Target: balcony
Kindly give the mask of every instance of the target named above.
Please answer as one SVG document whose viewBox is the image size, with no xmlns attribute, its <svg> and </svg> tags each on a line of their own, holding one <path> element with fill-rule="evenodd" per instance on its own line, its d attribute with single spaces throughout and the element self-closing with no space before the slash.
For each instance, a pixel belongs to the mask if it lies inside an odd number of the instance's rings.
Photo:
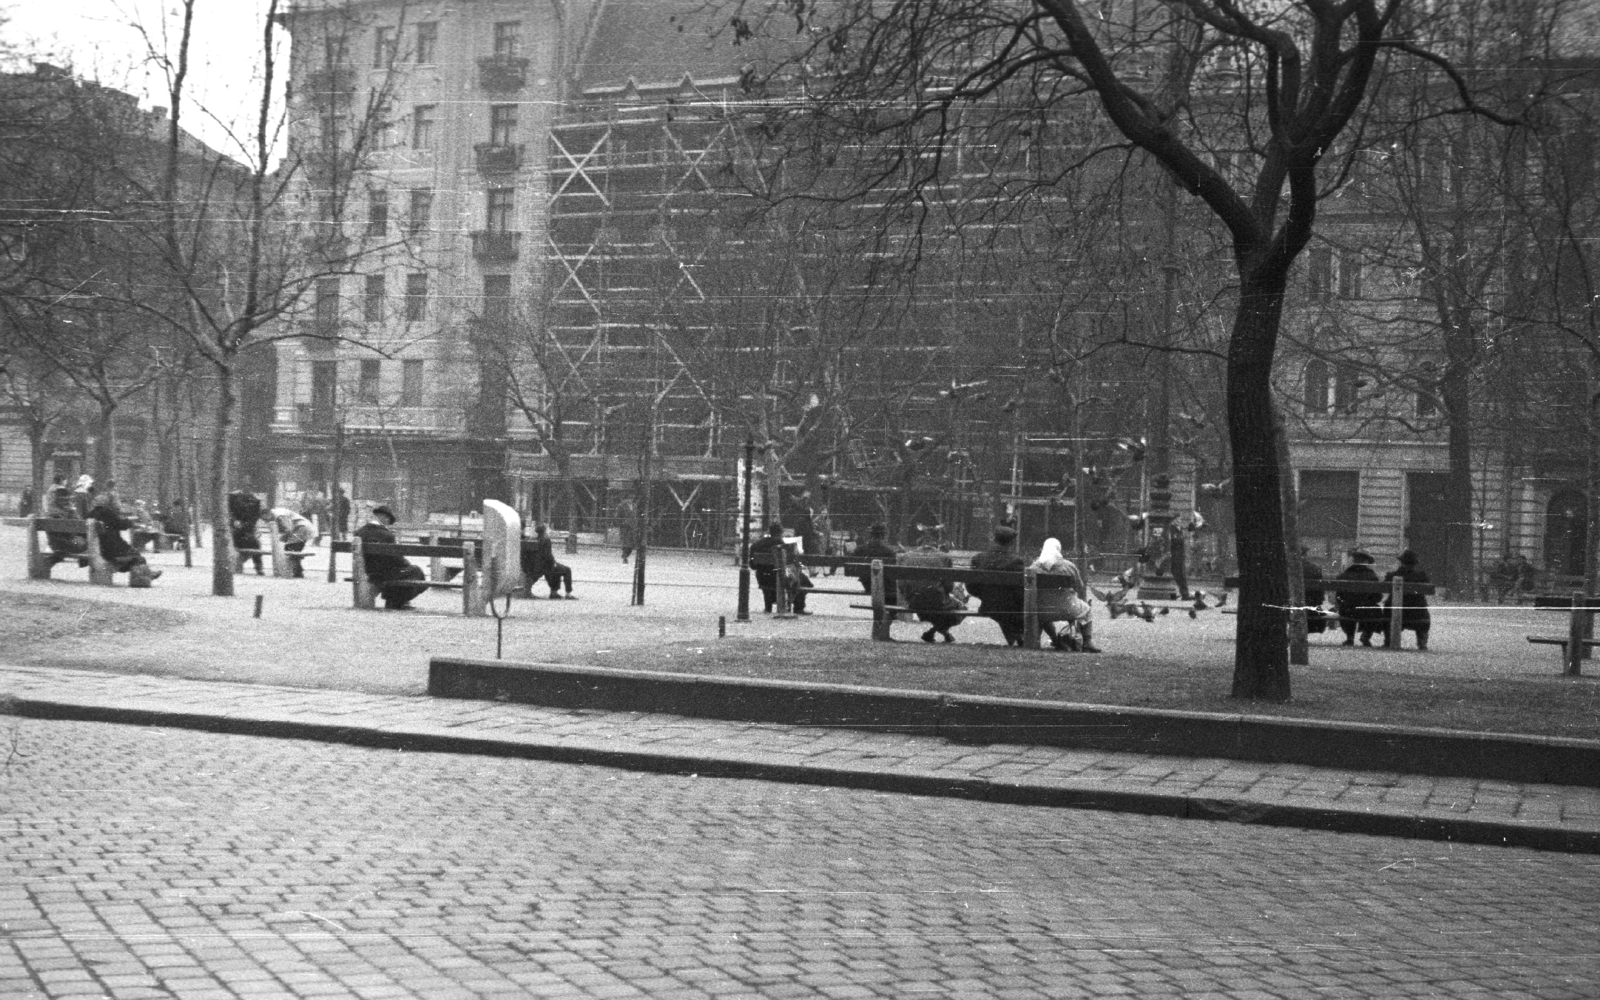
<svg viewBox="0 0 1600 1000">
<path fill-rule="evenodd" d="M 483 263 L 502 263 L 515 261 L 517 257 L 521 233 L 510 231 L 473 231 L 471 235 L 473 254 L 476 259 Z"/>
<path fill-rule="evenodd" d="M 522 168 L 524 144 L 504 144 L 484 143 L 475 145 L 476 164 L 479 172 L 486 175 L 514 173 Z"/>
<path fill-rule="evenodd" d="M 308 74 L 305 81 L 305 92 L 312 105 L 321 108 L 328 108 L 350 104 L 355 92 L 355 73 L 351 68 L 340 66 L 315 70 Z"/>
<path fill-rule="evenodd" d="M 494 93 L 503 93 L 512 92 L 522 89 L 526 84 L 527 69 L 529 61 L 526 57 L 504 56 L 479 57 L 478 64 L 480 89 Z"/>
</svg>

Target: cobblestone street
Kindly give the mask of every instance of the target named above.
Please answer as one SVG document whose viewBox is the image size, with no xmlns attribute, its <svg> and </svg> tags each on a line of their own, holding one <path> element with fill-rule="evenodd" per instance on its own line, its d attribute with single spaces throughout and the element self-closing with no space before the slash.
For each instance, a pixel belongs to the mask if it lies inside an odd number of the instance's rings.
<svg viewBox="0 0 1600 1000">
<path fill-rule="evenodd" d="M 85 723 L 4 720 L 0 804 L 0 996 L 7 1000 L 268 998 L 773 997 L 1378 997 L 1591 998 L 1600 967 L 1595 945 L 1600 866 L 1594 857 L 711 779 Z"/>
</svg>

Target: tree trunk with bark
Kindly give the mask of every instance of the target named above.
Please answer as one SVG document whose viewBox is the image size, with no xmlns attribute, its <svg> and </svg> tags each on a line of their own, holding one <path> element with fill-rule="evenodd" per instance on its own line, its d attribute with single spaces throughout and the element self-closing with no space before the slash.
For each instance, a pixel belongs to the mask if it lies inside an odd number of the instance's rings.
<svg viewBox="0 0 1600 1000">
<path fill-rule="evenodd" d="M 1286 638 L 1288 582 L 1282 504 L 1282 487 L 1271 386 L 1272 365 L 1287 276 L 1260 278 L 1241 265 L 1241 296 L 1229 346 L 1227 412 L 1232 449 L 1236 523 L 1251 525 L 1251 530 L 1236 533 L 1236 549 L 1240 581 L 1232 697 L 1286 702 L 1291 695 Z"/>
<path fill-rule="evenodd" d="M 213 455 L 211 485 L 213 540 L 212 544 L 213 576 L 212 592 L 214 596 L 234 596 L 234 575 L 236 556 L 232 542 L 231 521 L 227 500 L 234 448 L 233 432 L 238 404 L 231 358 L 217 359 L 217 417 L 213 435 Z"/>
</svg>

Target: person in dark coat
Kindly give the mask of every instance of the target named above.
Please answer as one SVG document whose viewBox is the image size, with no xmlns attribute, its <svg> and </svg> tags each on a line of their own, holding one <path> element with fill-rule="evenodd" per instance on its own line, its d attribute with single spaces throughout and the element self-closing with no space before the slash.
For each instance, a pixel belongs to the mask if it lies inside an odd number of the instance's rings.
<svg viewBox="0 0 1600 1000">
<path fill-rule="evenodd" d="M 254 494 L 244 490 L 234 490 L 227 495 L 227 503 L 231 524 L 231 539 L 236 552 L 250 551 L 250 555 L 239 555 L 235 572 L 242 571 L 246 559 L 252 563 L 258 576 L 264 576 L 260 539 L 258 533 L 258 522 L 262 513 L 262 502 Z"/>
<path fill-rule="evenodd" d="M 968 590 L 981 601 L 979 612 L 997 623 L 1008 645 L 1021 646 L 1024 640 L 1023 616 L 1024 590 L 1022 586 L 998 586 L 974 583 Z M 1016 549 L 1017 531 L 1012 527 L 1002 523 L 993 533 L 993 543 L 989 549 L 972 558 L 972 569 L 1021 573 L 1027 565 Z"/>
<path fill-rule="evenodd" d="M 1426 595 L 1409 593 L 1402 596 L 1401 631 L 1410 630 L 1416 633 L 1418 650 L 1426 651 L 1431 622 Z M 1408 583 L 1430 583 L 1429 575 L 1418 566 L 1418 558 L 1414 551 L 1407 549 L 1399 555 L 1397 568 L 1384 575 L 1383 582 L 1388 583 L 1398 578 Z M 1392 608 L 1391 599 L 1384 597 L 1384 609 L 1386 617 Z M 1394 648 L 1400 648 L 1402 637 L 1396 636 Z"/>
<path fill-rule="evenodd" d="M 759 562 L 766 563 L 768 559 L 775 560 L 777 550 L 785 544 L 782 523 L 774 522 L 769 526 L 767 535 L 751 544 L 750 549 L 751 563 L 763 596 L 766 613 L 772 613 L 776 604 L 779 582 L 776 566 L 770 563 L 763 565 L 758 563 L 758 556 L 764 557 Z M 792 608 L 795 614 L 805 615 L 812 614 L 805 609 L 806 591 L 810 586 L 810 581 L 799 569 L 798 563 L 789 562 L 787 566 L 788 579 L 782 582 L 788 589 Z M 785 554 L 787 559 L 795 554 L 790 552 Z"/>
<path fill-rule="evenodd" d="M 58 532 L 46 532 L 46 541 L 54 557 L 52 563 L 79 557 L 81 566 L 88 564 L 82 559 L 88 547 L 85 538 L 81 535 Z M 48 495 L 49 505 L 45 513 L 47 517 L 55 519 L 82 520 L 74 498 L 73 490 L 64 484 L 60 477 L 56 477 L 55 484 Z"/>
<path fill-rule="evenodd" d="M 965 610 L 965 604 L 954 595 L 952 582 L 919 582 L 901 581 L 901 603 L 915 612 L 920 620 L 930 626 L 921 636 L 922 641 L 932 643 L 939 636 L 947 643 L 955 642 L 950 630 L 963 622 L 963 616 L 952 612 Z M 930 568 L 953 568 L 953 561 L 942 545 L 942 528 L 938 526 L 924 528 L 917 547 L 899 555 L 900 565 Z"/>
<path fill-rule="evenodd" d="M 637 530 L 638 508 L 632 499 L 625 498 L 618 503 L 615 516 L 618 529 L 622 561 L 626 563 L 637 546 Z"/>
<path fill-rule="evenodd" d="M 866 540 L 857 544 L 850 553 L 852 557 L 869 561 L 880 560 L 886 565 L 894 563 L 898 554 L 894 548 L 887 543 L 887 527 L 881 523 L 874 523 L 868 530 L 868 536 Z M 847 568 L 846 574 L 858 579 L 862 586 L 864 592 L 871 593 L 871 571 L 869 566 Z"/>
<path fill-rule="evenodd" d="M 528 589 L 528 596 L 532 596 L 532 586 L 536 580 L 543 578 L 550 589 L 550 599 L 558 599 L 560 588 L 564 583 L 566 599 L 575 599 L 572 590 L 572 573 L 570 568 L 556 559 L 546 524 L 536 524 L 534 539 L 524 539 L 521 546 L 521 566 Z"/>
<path fill-rule="evenodd" d="M 99 545 L 102 557 L 114 572 L 128 572 L 133 579 L 142 577 L 146 582 L 152 581 L 162 575 L 161 571 L 150 571 L 143 555 L 130 544 L 121 533 L 135 527 L 135 522 L 124 516 L 114 492 L 109 489 L 99 495 L 96 504 L 89 512 L 89 516 L 99 524 Z"/>
<path fill-rule="evenodd" d="M 424 571 L 401 556 L 363 553 L 363 563 L 366 576 L 379 590 L 379 594 L 388 610 L 411 610 L 411 601 L 427 590 Z M 396 543 L 397 539 L 391 528 L 396 519 L 390 507 L 380 505 L 373 509 L 370 520 L 353 534 L 365 545 Z"/>
<path fill-rule="evenodd" d="M 1340 625 L 1346 637 L 1342 645 L 1353 646 L 1359 629 L 1362 646 L 1370 646 L 1373 633 L 1386 635 L 1387 631 L 1381 607 L 1381 596 L 1376 594 L 1335 591 L 1335 603 Z M 1378 582 L 1378 576 L 1373 568 L 1374 558 L 1360 548 L 1349 551 L 1350 564 L 1336 577 L 1335 586 L 1339 580 Z"/>
</svg>

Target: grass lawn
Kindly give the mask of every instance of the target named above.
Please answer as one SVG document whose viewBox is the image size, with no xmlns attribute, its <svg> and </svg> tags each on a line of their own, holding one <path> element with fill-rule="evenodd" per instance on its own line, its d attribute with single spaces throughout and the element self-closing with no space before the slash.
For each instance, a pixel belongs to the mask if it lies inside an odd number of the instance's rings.
<svg viewBox="0 0 1600 1000">
<path fill-rule="evenodd" d="M 1285 705 L 1229 699 L 1231 667 L 1116 655 L 1091 656 L 1049 651 L 1027 654 L 996 645 L 927 646 L 919 642 L 869 643 L 833 638 L 802 643 L 732 639 L 678 648 L 652 660 L 651 669 L 708 674 L 1209 712 L 1235 713 L 1595 739 L 1600 739 L 1600 678 L 1545 675 L 1490 678 L 1435 676 L 1313 666 L 1292 668 L 1293 701 Z M 584 655 L 582 663 L 637 670 L 637 650 Z"/>
</svg>

